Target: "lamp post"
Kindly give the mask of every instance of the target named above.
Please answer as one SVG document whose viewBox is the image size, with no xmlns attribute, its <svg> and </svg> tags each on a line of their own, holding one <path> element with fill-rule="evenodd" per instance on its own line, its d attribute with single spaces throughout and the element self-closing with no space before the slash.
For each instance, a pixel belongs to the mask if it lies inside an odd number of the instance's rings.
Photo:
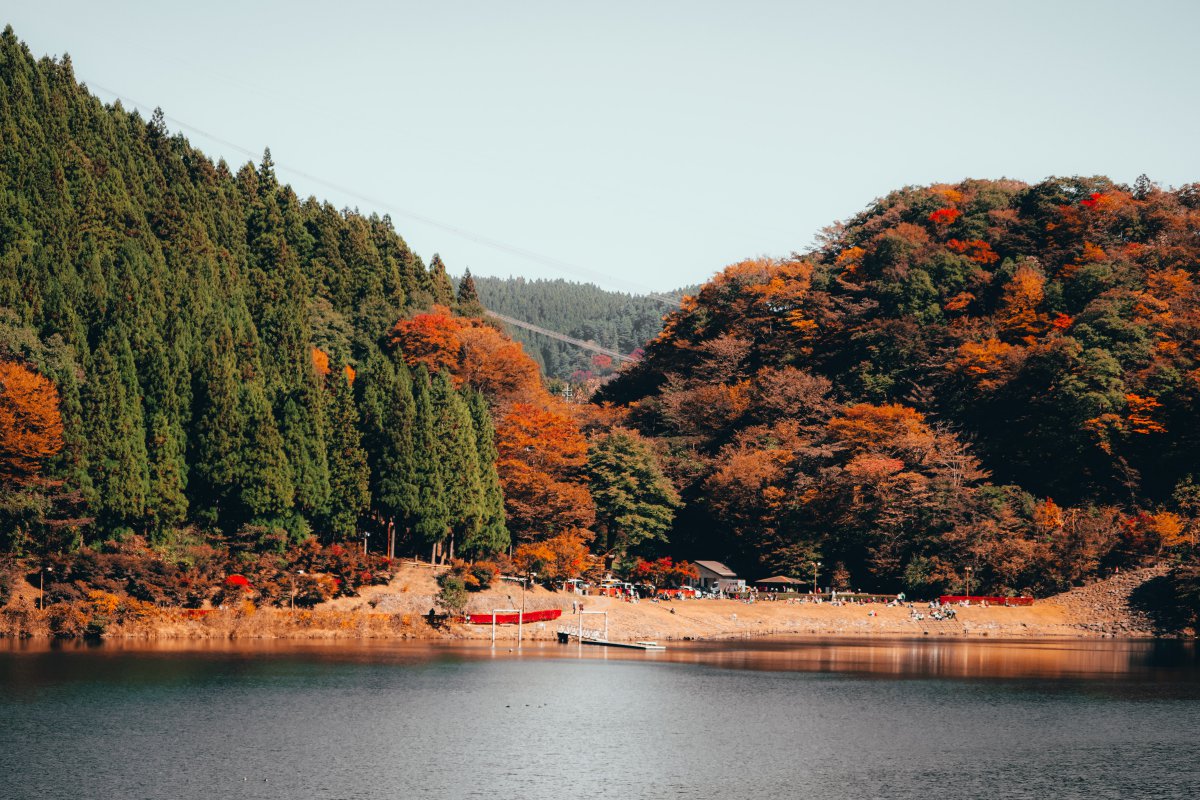
<svg viewBox="0 0 1200 800">
<path fill-rule="evenodd" d="M 290 612 L 294 614 L 294 602 L 296 591 L 296 575 L 300 575 L 302 576 L 306 574 L 305 570 L 300 570 L 291 576 L 291 591 L 289 605 Z"/>
<path fill-rule="evenodd" d="M 525 608 L 525 593 L 527 583 L 536 577 L 536 573 L 530 571 L 526 576 L 522 578 L 522 586 L 521 607 L 518 616 L 518 650 L 522 645 L 523 620 Z"/>
<path fill-rule="evenodd" d="M 44 575 L 48 572 L 53 573 L 53 568 L 49 566 L 44 566 L 39 569 L 39 610 L 44 610 Z"/>
<path fill-rule="evenodd" d="M 970 603 L 971 589 L 973 568 L 969 566 L 965 567 L 966 577 L 966 595 L 968 604 Z"/>
<path fill-rule="evenodd" d="M 818 571 L 823 562 L 817 561 L 812 562 L 813 578 L 813 594 L 817 595 L 817 590 Z"/>
<path fill-rule="evenodd" d="M 370 535 L 369 531 L 363 531 L 363 540 L 364 544 L 363 549 L 363 554 L 365 557 L 368 553 L 368 540 Z"/>
</svg>

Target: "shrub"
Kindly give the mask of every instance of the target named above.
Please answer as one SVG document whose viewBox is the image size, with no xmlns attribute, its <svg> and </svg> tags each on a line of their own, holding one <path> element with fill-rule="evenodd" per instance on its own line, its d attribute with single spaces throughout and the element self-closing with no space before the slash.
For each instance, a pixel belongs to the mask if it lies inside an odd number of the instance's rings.
<svg viewBox="0 0 1200 800">
<path fill-rule="evenodd" d="M 87 634 L 92 619 L 77 605 L 73 603 L 55 603 L 47 608 L 47 616 L 50 629 L 53 635 L 60 638 L 77 638 Z"/>
<path fill-rule="evenodd" d="M 448 611 L 454 614 L 461 614 L 464 610 L 469 596 L 462 576 L 453 572 L 444 572 L 438 579 L 441 590 L 436 597 L 438 604 Z"/>
<path fill-rule="evenodd" d="M 492 584 L 500 573 L 500 569 L 494 562 L 488 561 L 478 561 L 470 566 L 470 572 L 477 582 L 479 590 L 489 589 Z"/>
</svg>

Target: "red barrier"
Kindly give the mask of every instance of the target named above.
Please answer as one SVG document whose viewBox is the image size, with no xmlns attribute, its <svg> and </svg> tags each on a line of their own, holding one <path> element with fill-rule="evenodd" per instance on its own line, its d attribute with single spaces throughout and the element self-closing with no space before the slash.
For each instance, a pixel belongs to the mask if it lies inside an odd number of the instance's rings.
<svg viewBox="0 0 1200 800">
<path fill-rule="evenodd" d="M 1029 597 L 973 596 L 959 595 L 943 595 L 939 597 L 939 604 L 956 604 L 966 601 L 973 606 L 986 601 L 988 605 L 1009 606 L 1029 606 L 1034 604 L 1034 598 Z"/>
<path fill-rule="evenodd" d="M 495 624 L 518 624 L 520 613 L 511 613 L 507 614 L 466 614 L 466 622 L 473 624 L 492 624 L 494 619 Z M 561 608 L 537 611 L 528 611 L 523 614 L 523 623 L 550 621 L 560 618 L 562 612 Z"/>
</svg>

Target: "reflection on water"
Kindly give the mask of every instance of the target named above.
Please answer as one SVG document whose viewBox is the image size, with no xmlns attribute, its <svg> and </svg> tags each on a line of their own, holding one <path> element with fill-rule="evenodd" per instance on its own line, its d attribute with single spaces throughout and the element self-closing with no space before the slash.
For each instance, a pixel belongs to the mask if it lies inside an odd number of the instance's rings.
<svg viewBox="0 0 1200 800">
<path fill-rule="evenodd" d="M 164 640 L 151 643 L 135 641 L 45 643 L 0 640 L 0 655 L 48 656 L 89 653 L 93 668 L 114 658 L 127 668 L 129 655 L 155 661 L 172 655 L 229 660 L 234 663 L 267 657 L 403 665 L 476 660 L 555 659 L 681 663 L 730 669 L 854 673 L 916 678 L 1047 678 L 1200 681 L 1200 651 L 1191 640 L 1055 640 L 787 638 L 772 637 L 756 639 L 671 643 L 666 651 L 653 652 L 529 641 L 519 650 L 512 641 L 494 646 L 480 642 L 410 641 Z"/>
<path fill-rule="evenodd" d="M 247 643 L 75 646 L 16 645 L 0 649 L 0 798 L 77 798 L 535 798 L 816 797 L 828 800 L 943 797 L 1066 798 L 1190 797 L 1199 780 L 1200 661 L 1191 643 L 1130 641 L 757 640 L 676 645 L 658 654 L 537 643 L 516 651 L 479 644 L 379 643 Z"/>
</svg>

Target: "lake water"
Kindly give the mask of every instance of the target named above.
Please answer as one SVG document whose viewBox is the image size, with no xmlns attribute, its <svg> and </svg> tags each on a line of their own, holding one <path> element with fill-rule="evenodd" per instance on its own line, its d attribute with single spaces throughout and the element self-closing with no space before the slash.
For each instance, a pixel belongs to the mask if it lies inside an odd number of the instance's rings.
<svg viewBox="0 0 1200 800">
<path fill-rule="evenodd" d="M 672 646 L 664 653 L 631 653 L 549 644 L 527 645 L 520 653 L 473 644 L 252 644 L 140 648 L 116 645 L 51 648 L 0 643 L 0 798 L 172 798 L 812 798 L 823 800 L 878 798 L 1183 798 L 1200 796 L 1200 663 L 1194 645 L 1177 642 L 1072 641 L 1066 642 L 752 640 Z"/>
</svg>

